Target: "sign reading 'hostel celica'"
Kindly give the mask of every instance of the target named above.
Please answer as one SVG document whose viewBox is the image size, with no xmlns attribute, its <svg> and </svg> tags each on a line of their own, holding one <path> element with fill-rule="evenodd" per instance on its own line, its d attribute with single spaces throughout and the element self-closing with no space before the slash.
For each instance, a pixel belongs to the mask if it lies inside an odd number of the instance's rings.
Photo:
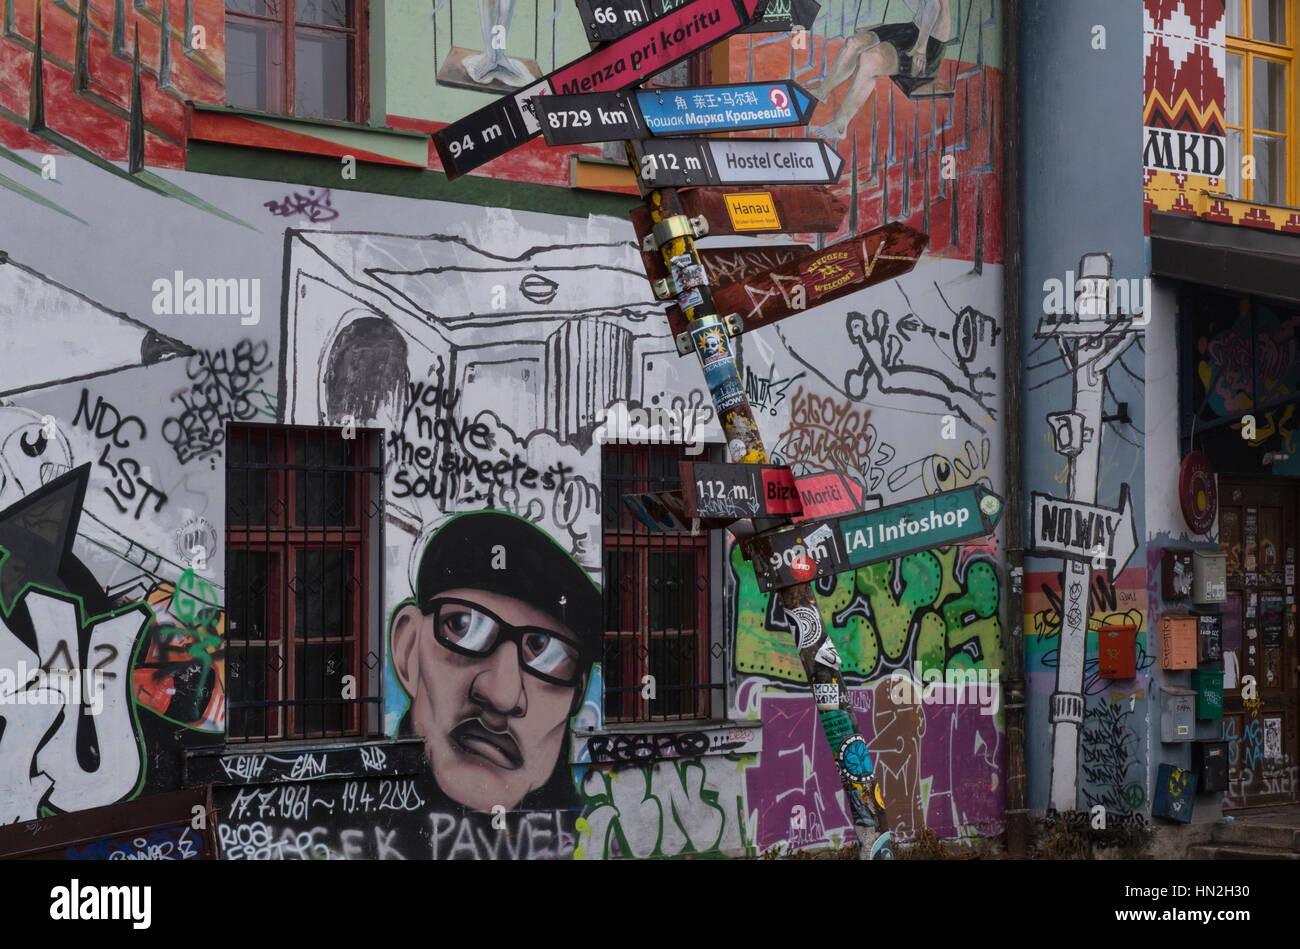
<svg viewBox="0 0 1300 949">
<path fill-rule="evenodd" d="M 805 125 L 811 116 L 814 103 L 811 96 L 794 82 L 725 85 L 648 91 L 644 90 L 584 95 L 553 95 L 538 98 L 535 103 L 543 135 L 549 145 L 589 143 L 660 136 L 676 136 L 705 132 L 723 132 Z"/>
<path fill-rule="evenodd" d="M 1003 502 L 1001 498 L 981 486 L 977 485 L 881 509 L 838 521 L 838 528 L 843 539 L 846 561 L 852 568 L 899 557 L 909 553 L 945 546 L 991 533 L 1000 518 Z"/>
<path fill-rule="evenodd" d="M 541 134 L 541 127 L 531 100 L 536 96 L 605 92 L 628 88 L 740 30 L 761 17 L 768 0 L 692 0 L 605 46 L 561 68 L 517 93 L 508 93 L 492 103 L 435 133 L 432 138 L 449 180 L 465 174 Z"/>
<path fill-rule="evenodd" d="M 833 184 L 839 179 L 845 163 L 836 151 L 818 139 L 722 139 L 683 141 L 632 141 L 640 177 L 648 186 L 661 187 L 798 182 L 814 184 Z"/>
</svg>

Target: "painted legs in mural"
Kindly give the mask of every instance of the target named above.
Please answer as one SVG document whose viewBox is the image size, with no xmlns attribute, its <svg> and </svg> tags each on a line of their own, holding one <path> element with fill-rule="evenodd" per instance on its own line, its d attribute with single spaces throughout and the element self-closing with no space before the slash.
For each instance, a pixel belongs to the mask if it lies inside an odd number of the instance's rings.
<svg viewBox="0 0 1300 949">
<path fill-rule="evenodd" d="M 821 102 L 828 102 L 835 89 L 852 77 L 852 81 L 831 122 L 811 129 L 814 136 L 836 140 L 846 138 L 849 124 L 871 99 L 878 79 L 884 77 L 902 77 L 908 95 L 916 97 L 943 94 L 948 90 L 936 75 L 943 58 L 944 42 L 935 37 L 950 34 L 949 0 L 924 0 L 914 22 L 886 24 L 867 30 L 861 30 L 846 38 L 824 80 L 807 83 L 807 87 Z"/>
<path fill-rule="evenodd" d="M 521 62 L 505 55 L 505 41 L 516 0 L 478 0 L 480 19 L 484 43 L 484 53 L 464 59 L 465 69 L 475 82 L 486 83 L 498 81 L 511 86 L 523 86 L 533 78 Z"/>
</svg>

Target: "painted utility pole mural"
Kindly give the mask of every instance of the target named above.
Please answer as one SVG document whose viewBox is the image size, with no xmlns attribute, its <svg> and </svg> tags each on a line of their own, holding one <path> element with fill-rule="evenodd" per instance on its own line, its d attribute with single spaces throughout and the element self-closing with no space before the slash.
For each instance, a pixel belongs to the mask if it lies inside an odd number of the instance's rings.
<svg viewBox="0 0 1300 949">
<path fill-rule="evenodd" d="M 1048 415 L 1056 451 L 1069 459 L 1068 504 L 1035 494 L 1032 538 L 1036 553 L 1060 553 L 1063 558 L 1061 626 L 1056 685 L 1050 708 L 1053 737 L 1050 807 L 1062 812 L 1076 809 L 1079 740 L 1085 714 L 1084 673 L 1093 571 L 1109 569 L 1113 578 L 1120 573 L 1136 545 L 1134 521 L 1126 489 L 1122 490 L 1119 510 L 1097 506 L 1101 433 L 1108 418 L 1102 414 L 1107 371 L 1139 336 L 1133 317 L 1116 312 L 1109 255 L 1095 254 L 1083 256 L 1075 286 L 1075 312 L 1062 318 L 1040 321 L 1035 337 L 1054 340 L 1073 373 L 1073 409 Z"/>
</svg>

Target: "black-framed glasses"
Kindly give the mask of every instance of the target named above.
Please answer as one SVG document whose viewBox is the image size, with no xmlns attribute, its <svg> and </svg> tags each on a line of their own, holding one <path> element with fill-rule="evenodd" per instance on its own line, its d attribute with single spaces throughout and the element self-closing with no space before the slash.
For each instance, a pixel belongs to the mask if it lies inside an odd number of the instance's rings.
<svg viewBox="0 0 1300 949">
<path fill-rule="evenodd" d="M 466 656 L 483 657 L 491 655 L 503 642 L 513 641 L 517 648 L 521 667 L 537 678 L 556 685 L 572 686 L 578 683 L 582 670 L 582 652 L 578 645 L 554 630 L 533 626 L 514 626 L 505 622 L 478 603 L 444 597 L 430 603 L 434 621 L 434 636 L 440 644 L 452 651 Z"/>
</svg>

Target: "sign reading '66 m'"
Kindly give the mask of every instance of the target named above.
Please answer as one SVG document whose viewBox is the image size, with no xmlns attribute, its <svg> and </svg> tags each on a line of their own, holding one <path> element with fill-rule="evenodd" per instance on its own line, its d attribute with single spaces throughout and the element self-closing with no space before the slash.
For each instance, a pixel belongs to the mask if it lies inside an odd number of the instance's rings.
<svg viewBox="0 0 1300 949">
<path fill-rule="evenodd" d="M 632 142 L 640 177 L 648 186 L 665 187 L 712 185 L 785 183 L 834 184 L 839 178 L 845 163 L 835 150 L 818 139 L 720 139 L 716 140 L 649 140 Z"/>
<path fill-rule="evenodd" d="M 543 95 L 606 92 L 629 88 L 760 19 L 769 0 L 691 0 L 613 42 L 561 68 L 517 93 L 507 93 L 496 101 L 435 133 L 432 137 L 448 179 L 454 179 L 518 147 L 542 133 L 531 99 Z"/>
</svg>

